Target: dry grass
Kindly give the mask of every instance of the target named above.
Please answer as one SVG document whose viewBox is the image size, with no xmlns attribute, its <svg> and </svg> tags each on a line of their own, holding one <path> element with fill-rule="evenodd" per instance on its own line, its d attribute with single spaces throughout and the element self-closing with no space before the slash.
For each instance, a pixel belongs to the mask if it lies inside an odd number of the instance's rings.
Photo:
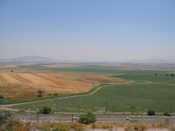
<svg viewBox="0 0 175 131">
<path fill-rule="evenodd" d="M 125 131 L 144 131 L 148 129 L 170 129 L 170 130 L 174 129 L 174 123 L 171 122 L 169 123 L 163 121 L 161 122 L 97 122 L 91 125 L 91 128 L 97 128 L 108 129 L 112 129 L 114 127 L 124 127 Z"/>
<path fill-rule="evenodd" d="M 113 129 L 115 129 L 119 130 L 119 129 L 123 131 L 149 131 L 147 130 L 153 131 L 166 130 L 174 131 L 173 128 L 165 126 L 164 125 L 163 127 L 161 122 L 98 122 L 88 125 L 81 124 L 76 122 L 73 123 L 69 122 L 41 122 L 36 126 L 40 129 L 52 129 L 56 128 L 61 129 L 67 129 L 64 131 L 69 131 L 69 129 L 75 129 L 75 131 L 83 131 L 83 129 L 102 129 L 108 129 L 109 131 Z M 174 125 L 172 122 L 171 125 Z"/>
<path fill-rule="evenodd" d="M 0 95 L 2 95 L 6 97 L 19 98 L 23 98 L 23 97 L 27 98 L 36 95 L 37 90 L 42 90 L 44 91 L 46 95 L 50 93 L 78 93 L 85 92 L 96 86 L 100 84 L 107 83 L 117 83 L 126 82 L 126 80 L 124 80 L 117 78 L 111 78 L 106 76 L 94 74 L 73 73 L 57 72 L 43 72 L 25 71 L 21 71 L 9 72 L 1 71 L 0 74 Z"/>
<path fill-rule="evenodd" d="M 73 129 L 75 131 L 82 131 L 85 129 L 91 129 L 88 131 L 93 131 L 93 129 L 108 129 L 108 131 L 114 130 L 127 131 L 174 131 L 175 128 L 170 128 L 175 125 L 173 124 L 175 123 L 170 123 L 168 127 L 167 125 L 162 126 L 161 122 L 97 122 L 89 125 L 81 124 L 77 122 L 53 122 L 49 121 L 51 122 L 31 121 L 29 122 L 25 121 L 24 123 L 20 121 L 15 120 L 11 120 L 7 123 L 9 124 L 2 125 L 0 128 L 0 130 L 4 131 L 8 128 L 15 131 L 29 131 L 33 129 L 44 130 L 51 131 L 52 130 L 69 131 Z M 166 124 L 166 123 L 167 122 L 163 123 Z"/>
</svg>

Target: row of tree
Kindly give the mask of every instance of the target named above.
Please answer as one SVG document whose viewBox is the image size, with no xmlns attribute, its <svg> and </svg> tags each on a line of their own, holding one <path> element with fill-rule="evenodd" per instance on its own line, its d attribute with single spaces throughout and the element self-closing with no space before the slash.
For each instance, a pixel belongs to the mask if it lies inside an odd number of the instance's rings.
<svg viewBox="0 0 175 131">
<path fill-rule="evenodd" d="M 165 76 L 174 78 L 175 76 L 175 74 L 173 73 L 169 73 L 171 74 L 165 74 Z M 157 73 L 153 74 L 157 77 L 159 74 Z"/>
</svg>

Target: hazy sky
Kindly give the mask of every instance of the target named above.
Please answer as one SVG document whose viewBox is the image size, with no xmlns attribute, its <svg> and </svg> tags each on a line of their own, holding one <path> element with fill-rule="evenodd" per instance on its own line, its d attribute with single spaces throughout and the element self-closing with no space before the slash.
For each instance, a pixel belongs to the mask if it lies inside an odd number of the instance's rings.
<svg viewBox="0 0 175 131">
<path fill-rule="evenodd" d="M 175 0 L 0 0 L 0 58 L 16 57 L 21 56 L 46 56 L 62 60 L 89 61 L 121 61 L 141 59 L 163 59 L 170 60 L 175 59 Z"/>
</svg>

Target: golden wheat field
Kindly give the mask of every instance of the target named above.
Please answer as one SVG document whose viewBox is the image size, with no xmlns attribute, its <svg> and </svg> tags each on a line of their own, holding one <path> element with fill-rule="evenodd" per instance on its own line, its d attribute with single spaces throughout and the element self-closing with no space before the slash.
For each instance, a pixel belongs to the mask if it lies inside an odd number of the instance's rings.
<svg viewBox="0 0 175 131">
<path fill-rule="evenodd" d="M 38 90 L 40 90 L 44 91 L 46 95 L 50 93 L 78 93 L 85 92 L 100 84 L 107 83 L 113 83 L 124 82 L 126 81 L 118 78 L 111 78 L 106 76 L 94 74 L 73 73 L 59 72 L 46 72 L 26 71 L 19 71 L 13 72 L 1 71 L 0 74 L 0 95 L 2 95 L 6 97 L 17 98 L 28 98 L 34 96 Z"/>
</svg>

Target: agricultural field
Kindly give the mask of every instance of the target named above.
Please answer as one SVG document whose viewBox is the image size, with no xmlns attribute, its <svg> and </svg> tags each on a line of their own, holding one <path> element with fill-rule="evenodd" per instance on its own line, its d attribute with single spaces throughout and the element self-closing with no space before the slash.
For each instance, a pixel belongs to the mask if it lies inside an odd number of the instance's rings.
<svg viewBox="0 0 175 131">
<path fill-rule="evenodd" d="M 58 99 L 48 100 L 41 102 L 33 104 L 27 105 L 22 105 L 18 106 L 18 108 L 28 110 L 35 110 L 35 111 L 44 106 L 52 107 L 54 113 L 55 112 L 85 112 L 90 111 L 102 113 L 107 112 L 145 112 L 150 109 L 154 110 L 158 112 L 175 112 L 175 97 L 174 93 L 175 91 L 175 87 L 171 86 L 167 86 L 156 84 L 140 84 L 132 83 L 134 84 L 122 85 L 117 85 L 105 86 L 98 92 L 92 95 L 88 96 L 82 96 L 74 98 L 60 100 Z"/>
<path fill-rule="evenodd" d="M 18 66 L 14 69 L 14 72 L 8 71 L 1 71 L 0 74 L 0 91 L 0 95 L 4 95 L 6 98 L 0 101 L 0 103 L 15 103 L 22 102 L 35 101 L 37 102 L 16 105 L 15 109 L 30 111 L 36 111 L 44 106 L 52 107 L 52 113 L 67 112 L 86 112 L 91 111 L 99 113 L 112 112 L 124 112 L 137 113 L 139 112 L 144 113 L 150 110 L 154 110 L 157 112 L 168 112 L 175 113 L 175 81 L 174 70 L 123 70 L 119 68 L 111 66 L 102 66 L 72 65 L 64 67 L 56 65 L 24 65 Z M 35 98 L 37 90 L 43 90 L 45 93 L 45 97 L 39 98 Z M 47 99 L 47 95 L 56 93 L 60 94 L 55 97 Z M 43 99 L 42 101 L 36 101 Z M 74 95 L 73 97 L 70 95 Z"/>
<path fill-rule="evenodd" d="M 90 94 L 81 95 L 76 97 L 72 97 L 64 99 L 55 98 L 31 104 L 18 105 L 16 108 L 24 110 L 36 111 L 44 106 L 52 107 L 53 112 L 85 112 L 90 111 L 102 113 L 109 112 L 131 112 L 135 113 L 140 112 L 145 112 L 149 110 L 154 110 L 157 112 L 170 112 L 175 113 L 175 94 L 174 96 L 175 88 L 175 78 L 172 74 L 175 72 L 171 71 L 162 71 L 142 70 L 138 71 L 130 70 L 118 70 L 115 68 L 92 66 L 85 67 L 81 66 L 80 67 L 60 68 L 48 68 L 48 71 L 55 70 L 55 72 L 59 72 L 60 70 L 66 74 L 72 72 L 90 74 L 92 73 L 97 75 L 102 74 L 110 78 L 114 78 L 128 81 L 127 83 L 123 83 L 117 84 L 113 83 L 112 85 L 103 85 L 97 92 Z"/>
</svg>

